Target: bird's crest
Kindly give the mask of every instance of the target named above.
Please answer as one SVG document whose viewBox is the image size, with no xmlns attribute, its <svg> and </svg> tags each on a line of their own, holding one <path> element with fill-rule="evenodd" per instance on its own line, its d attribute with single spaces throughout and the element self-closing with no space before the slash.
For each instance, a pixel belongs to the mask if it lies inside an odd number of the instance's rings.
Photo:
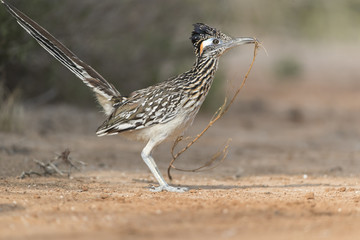
<svg viewBox="0 0 360 240">
<path fill-rule="evenodd" d="M 190 38 L 195 49 L 196 56 L 201 55 L 203 48 L 202 42 L 208 39 L 213 38 L 221 39 L 226 40 L 231 39 L 231 38 L 220 31 L 203 23 L 197 23 L 192 25 L 195 27 Z"/>
<path fill-rule="evenodd" d="M 199 42 L 200 42 L 207 39 L 211 37 L 217 37 L 221 35 L 221 32 L 216 29 L 209 26 L 205 24 L 201 23 L 197 23 L 192 25 L 195 27 L 190 38 L 192 42 L 195 47 L 198 46 Z"/>
</svg>

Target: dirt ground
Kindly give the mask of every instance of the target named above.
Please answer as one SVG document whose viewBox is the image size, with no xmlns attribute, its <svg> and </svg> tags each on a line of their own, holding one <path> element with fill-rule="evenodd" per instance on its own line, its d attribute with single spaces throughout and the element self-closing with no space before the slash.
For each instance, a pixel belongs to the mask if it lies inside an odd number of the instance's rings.
<svg viewBox="0 0 360 240">
<path fill-rule="evenodd" d="M 212 170 L 200 173 L 173 172 L 173 185 L 188 186 L 190 191 L 182 194 L 165 192 L 153 193 L 147 189 L 156 183 L 139 156 L 143 143 L 132 142 L 118 136 L 98 138 L 94 133 L 104 118 L 94 110 L 87 110 L 66 106 L 27 107 L 24 113 L 24 129 L 19 133 L 0 133 L 0 239 L 211 239 L 357 239 L 360 235 L 360 187 L 359 183 L 360 167 L 360 93 L 359 74 L 350 75 L 355 72 L 345 60 L 337 69 L 327 69 L 327 75 L 320 78 L 317 71 L 304 72 L 304 80 L 282 84 L 261 80 L 260 69 L 255 69 L 251 79 L 231 111 L 209 131 L 206 136 L 177 162 L 178 167 L 192 168 L 203 164 L 228 138 L 232 138 L 229 155 L 223 164 Z M 48 161 L 66 148 L 70 149 L 72 159 L 87 163 L 80 171 L 74 170 L 70 178 L 58 176 L 17 178 L 23 171 L 38 170 L 33 160 Z M 171 144 L 167 143 L 157 149 L 153 155 L 164 174 L 170 158 Z M 187 134 L 194 135 L 206 124 L 210 116 L 202 113 Z M 321 59 L 311 65 L 321 67 Z"/>
</svg>

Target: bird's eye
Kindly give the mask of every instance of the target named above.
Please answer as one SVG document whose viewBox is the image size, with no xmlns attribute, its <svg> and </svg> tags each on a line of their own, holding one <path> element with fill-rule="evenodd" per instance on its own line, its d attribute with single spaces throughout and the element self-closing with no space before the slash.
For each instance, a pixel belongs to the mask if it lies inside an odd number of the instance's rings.
<svg viewBox="0 0 360 240">
<path fill-rule="evenodd" d="M 213 44 L 219 44 L 219 40 L 218 39 L 214 39 L 213 42 Z"/>
</svg>

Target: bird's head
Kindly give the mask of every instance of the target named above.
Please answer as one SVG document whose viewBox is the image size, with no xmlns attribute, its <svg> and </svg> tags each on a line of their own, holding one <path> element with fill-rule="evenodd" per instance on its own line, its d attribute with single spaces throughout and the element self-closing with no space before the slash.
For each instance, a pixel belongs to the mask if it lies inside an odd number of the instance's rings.
<svg viewBox="0 0 360 240">
<path fill-rule="evenodd" d="M 193 44 L 197 57 L 218 57 L 222 55 L 225 51 L 236 46 L 245 44 L 254 43 L 257 41 L 255 38 L 248 37 L 244 37 L 234 38 L 228 36 L 220 31 L 205 24 L 201 23 L 197 23 L 193 25 L 194 29 L 190 38 Z"/>
</svg>

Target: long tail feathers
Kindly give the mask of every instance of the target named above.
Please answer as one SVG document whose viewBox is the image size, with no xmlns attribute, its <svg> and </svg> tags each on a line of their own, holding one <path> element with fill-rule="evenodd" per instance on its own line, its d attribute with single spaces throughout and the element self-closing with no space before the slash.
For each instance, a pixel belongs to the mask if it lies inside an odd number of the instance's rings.
<svg viewBox="0 0 360 240">
<path fill-rule="evenodd" d="M 13 6 L 1 0 L 1 2 L 5 5 L 7 9 L 15 18 L 20 26 L 24 28 L 39 44 L 80 79 L 95 92 L 99 102 L 104 109 L 106 114 L 108 115 L 112 112 L 113 108 L 112 106 L 114 101 L 121 99 L 121 95 L 112 84 L 108 83 L 105 79 L 90 66 L 81 60 L 73 53 L 46 30 Z"/>
</svg>

